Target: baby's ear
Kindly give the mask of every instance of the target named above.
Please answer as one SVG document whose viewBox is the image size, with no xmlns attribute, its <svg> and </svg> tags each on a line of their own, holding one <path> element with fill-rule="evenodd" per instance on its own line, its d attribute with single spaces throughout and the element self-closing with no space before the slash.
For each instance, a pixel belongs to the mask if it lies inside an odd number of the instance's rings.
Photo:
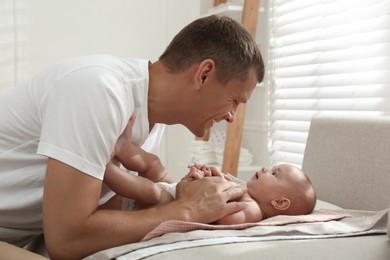
<svg viewBox="0 0 390 260">
<path fill-rule="evenodd" d="M 280 197 L 280 198 L 272 200 L 271 203 L 276 210 L 286 210 L 290 207 L 291 203 L 291 202 L 288 198 L 284 197 Z"/>
</svg>

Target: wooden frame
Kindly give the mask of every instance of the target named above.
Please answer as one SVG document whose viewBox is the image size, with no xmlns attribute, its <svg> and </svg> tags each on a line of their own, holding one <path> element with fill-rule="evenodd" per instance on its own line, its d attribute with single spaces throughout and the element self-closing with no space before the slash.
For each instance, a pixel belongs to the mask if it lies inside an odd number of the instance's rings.
<svg viewBox="0 0 390 260">
<path fill-rule="evenodd" d="M 242 139 L 243 130 L 245 115 L 246 108 L 246 104 L 240 104 L 237 110 L 234 122 L 229 124 L 227 131 L 222 168 L 222 172 L 231 174 L 237 177 L 238 170 L 239 158 Z M 242 25 L 247 29 L 255 40 L 256 34 L 257 22 L 258 18 L 258 14 L 260 1 L 258 0 L 245 0 L 244 5 L 242 19 Z"/>
</svg>

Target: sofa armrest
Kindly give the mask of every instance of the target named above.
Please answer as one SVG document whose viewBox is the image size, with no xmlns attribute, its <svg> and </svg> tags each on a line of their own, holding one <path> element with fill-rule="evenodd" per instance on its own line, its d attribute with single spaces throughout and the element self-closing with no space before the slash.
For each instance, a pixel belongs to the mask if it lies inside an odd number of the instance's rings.
<svg viewBox="0 0 390 260">
<path fill-rule="evenodd" d="M 390 202 L 390 117 L 326 117 L 322 116 L 313 118 L 311 124 L 305 150 L 302 168 L 311 179 L 316 190 L 318 199 L 330 202 L 344 208 L 370 210 L 382 210 L 388 207 Z"/>
</svg>

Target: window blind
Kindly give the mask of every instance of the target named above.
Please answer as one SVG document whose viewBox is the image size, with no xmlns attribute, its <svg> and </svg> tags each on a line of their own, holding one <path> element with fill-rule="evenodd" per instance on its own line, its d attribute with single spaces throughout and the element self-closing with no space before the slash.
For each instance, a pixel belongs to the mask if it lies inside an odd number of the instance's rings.
<svg viewBox="0 0 390 260">
<path fill-rule="evenodd" d="M 273 0 L 270 12 L 270 139 L 271 160 L 272 164 L 289 163 L 301 166 L 311 118 L 318 115 L 390 115 L 390 0 Z"/>
</svg>

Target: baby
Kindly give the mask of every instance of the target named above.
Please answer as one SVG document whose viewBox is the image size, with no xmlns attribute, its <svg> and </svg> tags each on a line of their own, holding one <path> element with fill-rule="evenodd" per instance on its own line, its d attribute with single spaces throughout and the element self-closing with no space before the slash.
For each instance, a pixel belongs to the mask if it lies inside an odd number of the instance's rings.
<svg viewBox="0 0 390 260">
<path fill-rule="evenodd" d="M 243 210 L 227 215 L 215 222 L 218 224 L 236 224 L 253 222 L 257 222 L 270 217 L 278 215 L 297 215 L 310 214 L 314 208 L 316 200 L 316 195 L 313 187 L 309 179 L 301 170 L 294 166 L 287 164 L 282 164 L 274 167 L 270 170 L 264 167 L 251 178 L 246 184 L 247 192 L 238 200 L 247 202 L 248 206 Z M 123 197 L 133 199 L 137 208 L 139 209 L 166 204 L 175 199 L 176 183 L 153 182 L 146 178 L 126 173 L 114 164 L 109 163 L 107 167 L 104 180 L 107 185 L 115 192 Z M 220 176 L 226 179 L 226 181 L 232 181 L 245 184 L 246 183 L 230 175 L 226 175 L 219 171 L 214 167 L 195 165 L 189 165 L 189 173 L 182 179 L 198 179 L 211 176 Z"/>
</svg>

